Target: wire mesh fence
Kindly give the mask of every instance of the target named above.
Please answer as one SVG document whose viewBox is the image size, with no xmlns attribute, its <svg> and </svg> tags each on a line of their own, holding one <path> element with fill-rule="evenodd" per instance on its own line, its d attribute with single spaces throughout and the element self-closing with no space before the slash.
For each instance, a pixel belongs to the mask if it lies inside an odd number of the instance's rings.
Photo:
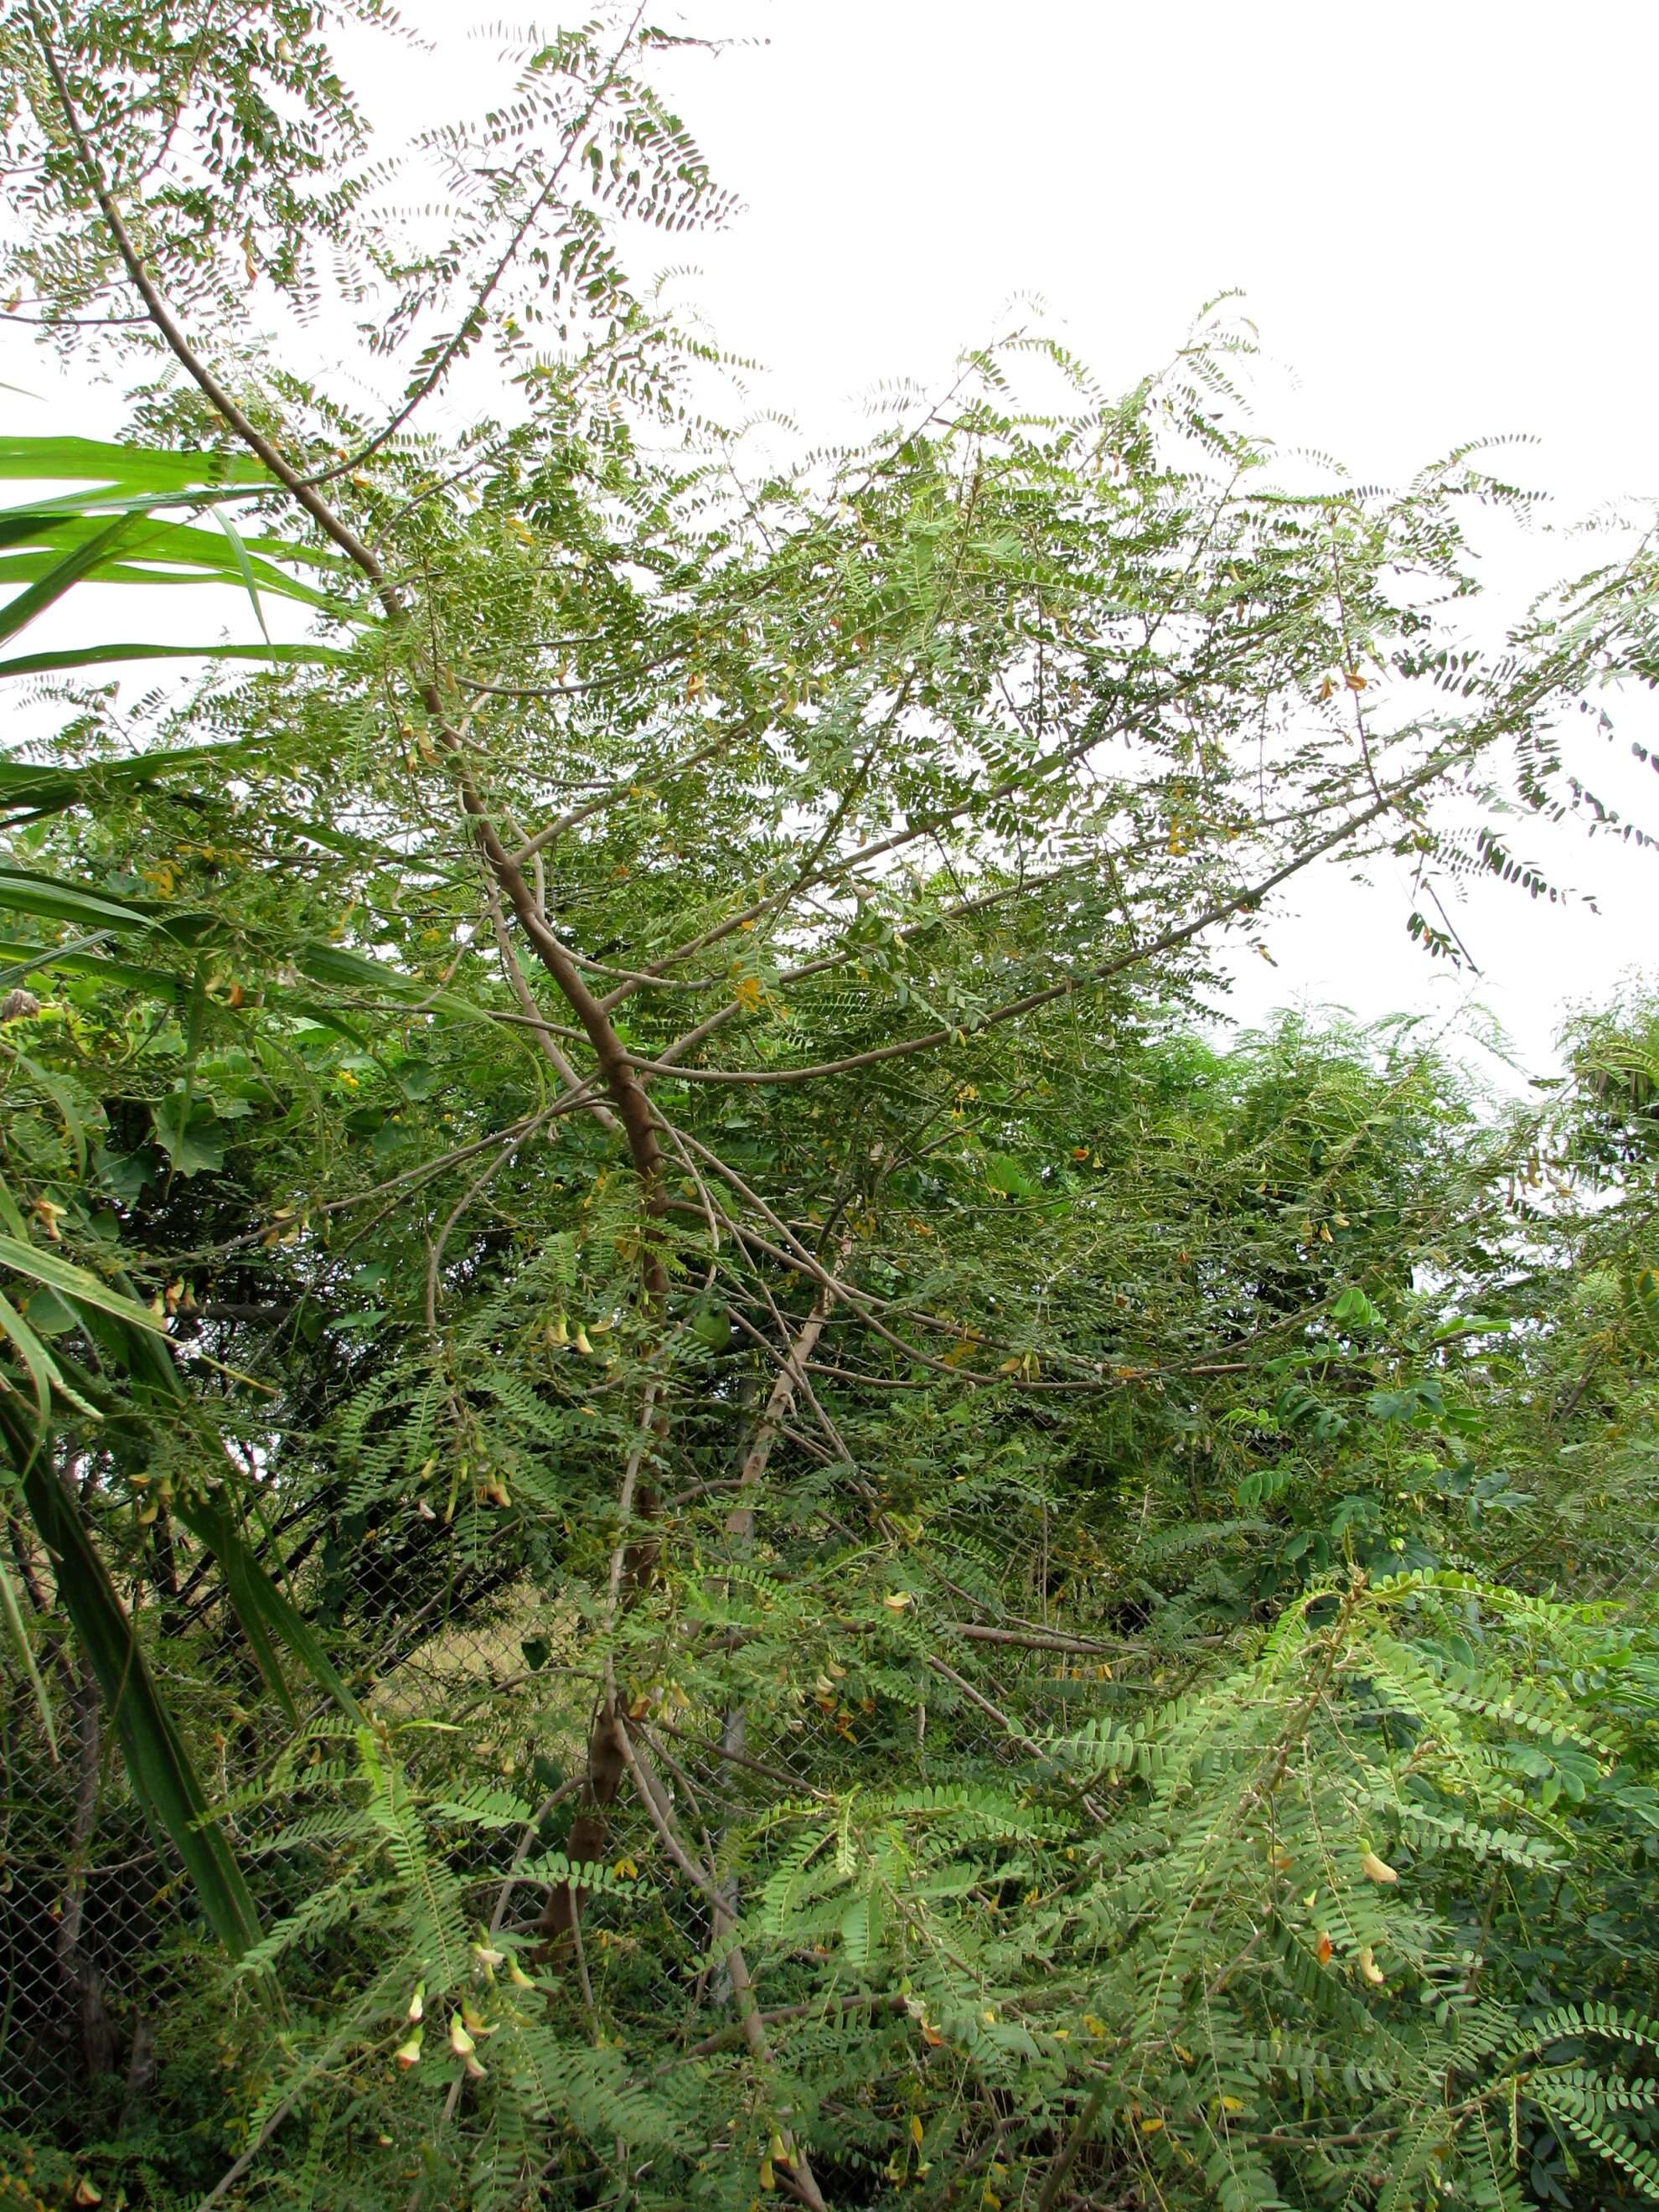
<svg viewBox="0 0 1659 2212">
<path fill-rule="evenodd" d="M 3 1721 L 4 1785 L 0 1816 L 0 2119 L 51 2132 L 56 2113 L 85 2127 L 89 2102 L 117 2125 L 143 2105 L 159 2024 L 174 1998 L 216 1966 L 217 1954 L 170 1850 L 148 1828 L 128 1786 L 101 1698 L 56 1621 L 47 1559 L 22 1553 L 17 1561 L 38 1609 L 56 1721 L 56 1753 L 34 1702 L 13 1694 Z M 574 1628 L 569 1602 L 541 1589 L 516 1555 L 431 1570 L 422 1581 L 357 1531 L 347 1543 L 337 1532 L 306 1549 L 299 1572 L 307 1613 L 324 1631 L 335 1662 L 381 1717 L 437 1721 L 472 1778 L 511 1788 L 532 1806 L 580 1770 L 595 1695 L 592 1674 L 561 1662 Z M 684 1820 L 705 1838 L 868 1778 L 960 1784 L 1029 1767 L 1105 1671 L 1090 1658 L 1018 1644 L 986 1646 L 946 1634 L 915 1694 L 851 1697 L 822 1674 L 815 1692 L 730 1715 L 654 1701 L 635 1721 Z M 176 1603 L 135 1586 L 125 1592 L 152 1664 L 247 1861 L 257 1902 L 273 1915 L 291 1901 L 291 1870 L 257 1848 L 295 1808 L 261 1784 L 292 1729 L 268 1695 L 228 1603 L 199 1561 L 182 1560 Z M 472 1831 L 459 1843 L 475 1875 L 499 1877 L 497 1924 L 529 1927 L 546 1891 L 512 1878 L 528 1836 Z M 645 1817 L 624 1799 L 616 1808 L 611 1852 L 648 1863 L 656 1844 Z M 686 1960 L 704 1949 L 701 1929 L 687 1922 Z M 592 1901 L 601 1940 L 610 1913 L 602 1897 Z"/>
</svg>

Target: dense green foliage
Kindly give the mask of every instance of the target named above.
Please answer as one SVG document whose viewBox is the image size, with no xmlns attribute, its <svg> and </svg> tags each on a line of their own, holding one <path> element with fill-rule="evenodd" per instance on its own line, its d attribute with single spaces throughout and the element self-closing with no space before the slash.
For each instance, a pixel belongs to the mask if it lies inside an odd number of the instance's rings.
<svg viewBox="0 0 1659 2212">
<path fill-rule="evenodd" d="M 1061 350 L 1018 337 L 851 450 L 761 475 L 714 422 L 720 363 L 629 287 L 621 251 L 728 207 L 645 74 L 665 35 L 620 17 L 528 47 L 497 112 L 434 138 L 441 204 L 412 217 L 301 0 L 125 9 L 28 0 L 0 17 L 14 305 L 55 344 L 119 365 L 130 434 L 0 441 L 3 665 L 38 731 L 0 762 L 0 1200 L 8 1999 L 0 2166 L 19 2203 L 401 2208 L 837 2206 L 1596 2207 L 1659 2201 L 1659 1620 L 1655 1610 L 1659 1012 L 1638 995 L 1580 1024 L 1565 1079 L 1520 1108 L 1483 1095 L 1420 1028 L 1287 1021 L 1222 1048 L 1205 1038 L 1223 947 L 1265 942 L 1277 890 L 1329 855 L 1408 860 L 1425 955 L 1456 957 L 1435 884 L 1470 866 L 1553 898 L 1516 840 L 1566 808 L 1630 836 L 1585 782 L 1615 691 L 1655 675 L 1655 568 L 1646 547 L 1543 596 L 1501 639 L 1482 641 L 1464 511 L 1516 497 L 1465 452 L 1396 493 L 1291 487 L 1233 392 L 1237 335 L 1207 323 L 1164 374 L 1110 402 Z M 169 645 L 98 626 L 161 580 L 240 592 L 249 637 Z M 311 317 L 363 319 L 366 373 L 313 380 Z M 72 590 L 88 611 L 70 646 L 21 641 Z M 472 392 L 453 437 L 428 402 Z M 57 2045 L 25 1985 L 56 1990 Z"/>
</svg>

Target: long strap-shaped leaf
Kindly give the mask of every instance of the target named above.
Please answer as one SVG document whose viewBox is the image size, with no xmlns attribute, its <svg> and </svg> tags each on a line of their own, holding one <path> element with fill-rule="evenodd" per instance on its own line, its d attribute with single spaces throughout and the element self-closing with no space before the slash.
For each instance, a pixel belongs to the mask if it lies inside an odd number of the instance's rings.
<svg viewBox="0 0 1659 2212">
<path fill-rule="evenodd" d="M 262 1673 L 289 1719 L 297 1727 L 301 1718 L 283 1674 L 271 1637 L 283 1643 L 316 1683 L 351 1717 L 360 1724 L 364 1718 L 358 1703 L 331 1663 L 319 1638 L 265 1571 L 243 1535 L 230 1509 L 216 1500 L 175 1499 L 173 1510 L 218 1559 L 231 1605 Z"/>
<path fill-rule="evenodd" d="M 228 1597 L 262 1674 L 289 1720 L 297 1725 L 301 1717 L 280 1667 L 273 1638 L 285 1647 L 319 1687 L 356 1722 L 362 1721 L 362 1711 L 313 1630 L 268 1575 L 245 1536 L 227 1492 L 180 1496 L 172 1510 L 219 1561 Z M 82 1324 L 100 1345 L 107 1362 L 122 1369 L 137 1400 L 161 1419 L 182 1416 L 185 1394 L 157 1323 L 136 1301 L 122 1298 L 116 1304 L 106 1296 L 100 1304 L 81 1305 Z"/>
<path fill-rule="evenodd" d="M 349 656 L 340 649 L 314 643 L 271 644 L 268 640 L 261 643 L 174 646 L 137 643 L 91 646 L 20 655 L 0 662 L 0 678 L 53 672 L 72 669 L 149 659 L 250 659 L 272 661 L 283 665 L 325 665 L 342 661 Z"/>
<path fill-rule="evenodd" d="M 173 493 L 226 484 L 259 485 L 270 480 L 258 461 L 239 453 L 173 453 L 136 446 L 69 436 L 0 435 L 0 479 L 68 480 L 126 486 L 143 494 Z"/>
<path fill-rule="evenodd" d="M 0 1407 L 0 1429 L 21 1474 L 25 1497 L 38 1532 L 52 1558 L 59 1599 L 89 1662 L 118 1738 L 134 1794 L 149 1822 L 169 1840 L 186 1868 L 214 1930 L 233 1957 L 239 1957 L 258 1936 L 257 1909 L 224 1831 L 213 1815 L 173 1718 L 156 1688 L 130 1620 L 91 1538 L 46 1455 L 33 1451 L 11 1409 Z"/>
<path fill-rule="evenodd" d="M 51 1705 L 33 1655 L 33 1644 L 22 1612 L 3 1562 L 0 1562 L 0 1618 L 3 1618 L 6 1632 L 34 1700 L 46 1734 L 52 1760 L 58 1763 L 59 1753 Z"/>
<path fill-rule="evenodd" d="M 231 774 L 255 751 L 246 739 L 236 739 L 225 744 L 168 750 L 158 750 L 122 761 L 100 762 L 81 769 L 21 760 L 0 759 L 0 806 L 9 811 L 54 812 L 69 806 L 95 801 L 100 796 L 147 786 L 168 775 Z M 166 648 L 167 653 L 194 653 L 195 648 Z M 5 663 L 0 668 L 20 669 L 21 664 Z M 111 653 L 125 653 L 126 647 L 109 647 Z M 38 656 L 42 661 L 54 661 L 54 655 Z M 133 648 L 159 653 L 164 648 Z"/>
</svg>

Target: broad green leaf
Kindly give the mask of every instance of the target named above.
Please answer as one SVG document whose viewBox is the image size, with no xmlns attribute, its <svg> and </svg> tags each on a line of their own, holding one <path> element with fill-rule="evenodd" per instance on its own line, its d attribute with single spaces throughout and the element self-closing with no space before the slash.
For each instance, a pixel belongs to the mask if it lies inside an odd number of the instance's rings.
<svg viewBox="0 0 1659 2212">
<path fill-rule="evenodd" d="M 4 990 L 45 969 L 76 956 L 104 942 L 108 933 L 100 931 L 70 941 L 60 950 L 31 947 L 24 944 L 0 940 L 0 960 L 10 963 L 0 967 L 0 990 Z"/>
<path fill-rule="evenodd" d="M 40 872 L 0 869 L 0 913 L 9 909 L 80 924 L 83 929 L 153 933 L 184 945 L 198 945 L 223 933 L 223 925 L 213 913 L 149 899 L 120 902 Z"/>
<path fill-rule="evenodd" d="M 1019 1161 L 1006 1154 L 992 1155 L 987 1164 L 986 1180 L 991 1188 L 1005 1195 L 1022 1200 L 1030 1200 L 1041 1195 L 1041 1186 L 1029 1173 Z"/>
<path fill-rule="evenodd" d="M 168 1157 L 175 1173 L 189 1177 L 204 1171 L 216 1171 L 223 1168 L 228 1134 L 210 1104 L 177 1094 L 158 1103 L 151 1111 L 157 1141 Z"/>
<path fill-rule="evenodd" d="M 39 1335 L 46 1339 L 71 1333 L 80 1326 L 80 1316 L 57 1289 L 41 1285 L 24 1301 L 21 1309 L 29 1326 Z"/>
</svg>

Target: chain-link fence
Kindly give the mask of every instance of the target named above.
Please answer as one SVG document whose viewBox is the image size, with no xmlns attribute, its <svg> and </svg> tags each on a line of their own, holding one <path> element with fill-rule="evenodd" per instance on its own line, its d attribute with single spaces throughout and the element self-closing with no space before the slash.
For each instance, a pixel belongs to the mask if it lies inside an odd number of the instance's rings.
<svg viewBox="0 0 1659 2212">
<path fill-rule="evenodd" d="M 14 1529 L 14 1577 L 33 1606 L 52 1723 L 51 1738 L 37 1700 L 8 1685 L 0 1822 L 0 2119 L 26 2116 L 33 2129 L 93 2094 L 113 2120 L 143 2096 L 152 2059 L 154 2023 L 210 1942 L 173 1851 L 149 1827 L 131 1790 L 102 1696 L 57 1613 L 48 1557 Z M 208 1560 L 173 1553 L 168 1592 L 148 1583 L 122 1591 L 157 1683 L 180 1724 L 210 1795 L 229 1806 L 232 1831 L 250 1837 L 283 1814 L 280 1802 L 236 1804 L 267 1766 L 284 1729 Z M 337 1661 L 396 1710 L 410 1707 L 439 1683 L 447 1703 L 471 1692 L 488 1698 L 509 1673 L 502 1641 L 514 1633 L 502 1573 L 481 1568 L 446 1578 L 426 1601 L 401 1614 L 391 1577 L 377 1574 L 374 1550 L 356 1546 L 349 1564 L 350 1604 L 341 1603 L 339 1547 L 317 1547 L 307 1573 L 307 1610 L 325 1626 Z M 258 1899 L 261 1867 L 249 1866 Z"/>
<path fill-rule="evenodd" d="M 170 1850 L 149 1830 L 129 1788 L 100 1696 L 55 1616 L 48 1561 L 17 1540 L 16 1567 L 37 1610 L 57 1735 L 55 1756 L 34 1700 L 13 1693 L 3 1722 L 4 1790 L 0 1818 L 0 2118 L 50 2133 L 58 2113 L 85 2127 L 89 2103 L 115 2127 L 143 2108 L 158 2026 L 172 2001 L 212 1968 L 216 1954 Z M 963 1784 L 1027 1771 L 1104 1671 L 1091 1657 L 1020 1644 L 981 1644 L 946 1632 L 921 1675 L 926 1694 L 850 1697 L 823 1674 L 812 1696 L 714 1717 L 663 1699 L 634 1722 L 689 1829 L 708 1839 L 780 1804 L 868 1779 Z M 528 1802 L 580 1769 L 594 1693 L 591 1676 L 560 1666 L 572 1639 L 573 1613 L 538 1590 L 518 1559 L 447 1569 L 434 1553 L 423 1581 L 359 1530 L 343 1542 L 337 1529 L 309 1548 L 301 1572 L 307 1613 L 325 1632 L 335 1661 L 386 1718 L 446 1719 L 459 1735 L 455 1753 L 479 1779 L 503 1780 Z M 176 1561 L 177 1599 L 134 1586 L 125 1592 L 161 1688 L 178 1713 L 205 1781 L 244 1844 L 268 1836 L 289 1809 L 266 1790 L 248 1802 L 288 1733 L 204 1559 Z M 507 1927 L 529 1925 L 545 1893 L 510 1881 L 521 1838 L 500 1832 L 469 1838 L 470 1871 L 502 1875 Z M 614 1809 L 611 1855 L 650 1861 L 656 1842 L 642 1814 L 625 1796 Z M 259 1904 L 280 1911 L 283 1869 L 251 1853 L 247 1863 Z M 687 1924 L 688 1956 L 701 1948 L 697 1929 Z"/>
</svg>

